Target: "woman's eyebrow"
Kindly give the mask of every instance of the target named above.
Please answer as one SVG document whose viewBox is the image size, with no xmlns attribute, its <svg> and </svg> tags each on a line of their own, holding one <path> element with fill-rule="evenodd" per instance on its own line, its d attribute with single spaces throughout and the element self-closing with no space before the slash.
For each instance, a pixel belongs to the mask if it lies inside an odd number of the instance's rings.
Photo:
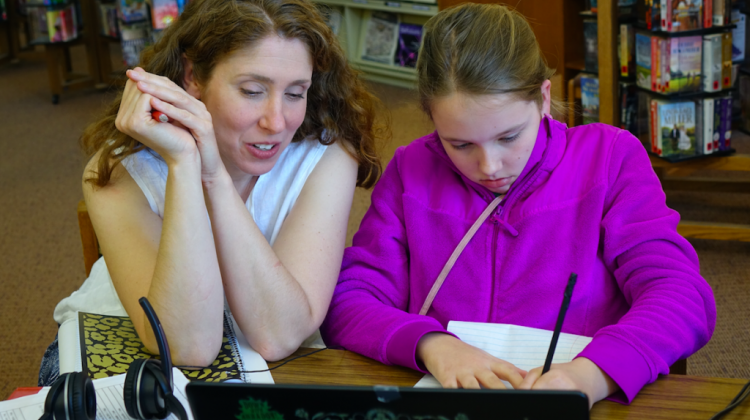
<svg viewBox="0 0 750 420">
<path fill-rule="evenodd" d="M 273 85 L 276 83 L 275 80 L 269 77 L 253 73 L 245 73 L 238 76 L 241 77 L 249 77 L 259 82 Z M 294 85 L 302 85 L 311 83 L 310 79 L 297 79 L 288 84 L 291 86 Z"/>
</svg>

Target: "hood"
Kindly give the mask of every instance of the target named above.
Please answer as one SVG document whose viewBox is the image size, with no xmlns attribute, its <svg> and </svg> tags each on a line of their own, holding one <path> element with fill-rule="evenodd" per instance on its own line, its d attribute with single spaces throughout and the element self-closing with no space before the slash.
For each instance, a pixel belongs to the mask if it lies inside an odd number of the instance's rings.
<svg viewBox="0 0 750 420">
<path fill-rule="evenodd" d="M 566 126 L 546 115 L 541 120 L 535 144 L 529 159 L 522 172 L 509 190 L 500 206 L 507 206 L 514 201 L 517 196 L 530 187 L 541 172 L 548 173 L 558 164 L 564 151 L 566 138 L 565 134 Z M 425 142 L 426 147 L 437 155 L 471 187 L 489 203 L 495 198 L 494 194 L 488 189 L 482 185 L 472 181 L 457 169 L 447 154 L 436 132 L 434 132 L 429 140 Z"/>
</svg>

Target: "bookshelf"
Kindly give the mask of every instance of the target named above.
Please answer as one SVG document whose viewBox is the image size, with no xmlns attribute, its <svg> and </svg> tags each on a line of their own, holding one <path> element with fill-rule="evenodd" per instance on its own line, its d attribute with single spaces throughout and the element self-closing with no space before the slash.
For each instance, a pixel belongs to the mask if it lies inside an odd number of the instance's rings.
<svg viewBox="0 0 750 420">
<path fill-rule="evenodd" d="M 437 13 L 439 7 L 435 4 L 411 2 L 370 0 L 314 0 L 315 3 L 337 10 L 342 16 L 337 35 L 342 46 L 346 52 L 349 61 L 353 67 L 361 71 L 366 79 L 407 88 L 415 88 L 417 77 L 416 70 L 411 67 L 405 67 L 390 63 L 383 63 L 365 59 L 363 57 L 367 35 L 368 22 L 376 11 L 393 13 L 398 15 L 400 23 L 423 25 L 429 18 Z"/>
<path fill-rule="evenodd" d="M 750 193 L 750 182 L 698 177 L 690 176 L 701 170 L 735 171 L 750 172 L 750 155 L 734 154 L 727 156 L 705 156 L 701 158 L 672 163 L 650 154 L 651 163 L 665 190 L 700 191 L 717 191 L 735 193 Z M 616 45 L 619 32 L 617 0 L 598 0 L 599 66 L 600 98 L 600 122 L 620 126 L 619 91 L 620 72 Z M 678 232 L 688 238 L 696 238 L 720 240 L 733 240 L 750 242 L 750 225 L 729 224 L 717 222 L 702 222 L 683 220 L 678 226 Z M 700 34 L 726 30 L 726 28 L 706 29 L 694 32 Z M 703 97 L 714 95 L 712 93 L 700 92 L 696 96 Z M 679 32 L 677 36 L 681 36 L 687 32 Z"/>
</svg>

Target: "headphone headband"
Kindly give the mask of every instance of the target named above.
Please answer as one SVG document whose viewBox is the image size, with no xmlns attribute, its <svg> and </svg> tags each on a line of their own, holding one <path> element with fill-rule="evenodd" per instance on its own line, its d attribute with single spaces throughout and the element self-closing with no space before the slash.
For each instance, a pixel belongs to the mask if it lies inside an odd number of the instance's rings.
<svg viewBox="0 0 750 420">
<path fill-rule="evenodd" d="M 171 356 L 167 341 L 166 336 L 158 318 L 154 310 L 146 297 L 141 297 L 139 302 L 145 313 L 145 314 L 149 321 L 155 336 L 160 354 L 162 371 L 170 389 L 173 389 L 172 365 Z"/>
</svg>

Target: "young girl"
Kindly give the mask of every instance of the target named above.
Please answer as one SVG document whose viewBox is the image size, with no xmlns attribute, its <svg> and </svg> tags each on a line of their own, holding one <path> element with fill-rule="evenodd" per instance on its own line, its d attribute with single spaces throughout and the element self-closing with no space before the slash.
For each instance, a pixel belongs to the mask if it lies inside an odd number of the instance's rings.
<svg viewBox="0 0 750 420">
<path fill-rule="evenodd" d="M 213 362 L 221 347 L 225 304 L 253 348 L 269 361 L 284 358 L 315 332 L 324 319 L 339 272 L 355 185 L 371 187 L 381 173 L 373 129 L 375 101 L 349 66 L 337 40 L 313 4 L 305 0 L 198 0 L 191 2 L 154 47 L 144 52 L 141 68 L 127 71 L 127 86 L 102 119 L 90 127 L 83 136 L 84 151 L 93 154 L 83 176 L 84 195 L 103 255 L 80 290 L 56 306 L 55 319 L 60 324 L 78 311 L 130 316 L 140 337 L 151 352 L 158 352 L 153 334 L 137 299 L 147 296 L 164 326 L 175 364 L 204 366 Z M 50 384 L 57 372 L 43 369 L 40 382 Z M 159 122 L 152 114 L 155 110 L 166 115 L 170 122 Z"/>
<path fill-rule="evenodd" d="M 505 6 L 467 4 L 441 11 L 427 23 L 418 65 L 421 104 L 435 124 L 436 132 L 399 149 L 373 192 L 371 205 L 351 246 L 345 251 L 343 267 L 322 332 L 327 344 L 351 350 L 383 362 L 432 373 L 444 387 L 501 388 L 503 379 L 520 389 L 576 389 L 586 393 L 591 404 L 608 396 L 629 403 L 644 385 L 667 373 L 671 364 L 694 353 L 710 339 L 715 323 L 715 305 L 710 287 L 699 273 L 697 256 L 691 245 L 676 232 L 679 215 L 665 206 L 665 197 L 641 143 L 629 133 L 600 123 L 570 129 L 550 117 L 550 74 L 531 29 L 521 15 Z M 594 338 L 571 363 L 557 364 L 543 376 L 539 368 L 527 372 L 458 340 L 445 329 L 450 320 L 514 324 L 553 331 L 568 277 L 573 271 L 579 276 L 562 331 Z M 461 253 L 425 315 L 418 314 L 446 261 L 483 210 L 496 199 L 501 201 Z"/>
</svg>

